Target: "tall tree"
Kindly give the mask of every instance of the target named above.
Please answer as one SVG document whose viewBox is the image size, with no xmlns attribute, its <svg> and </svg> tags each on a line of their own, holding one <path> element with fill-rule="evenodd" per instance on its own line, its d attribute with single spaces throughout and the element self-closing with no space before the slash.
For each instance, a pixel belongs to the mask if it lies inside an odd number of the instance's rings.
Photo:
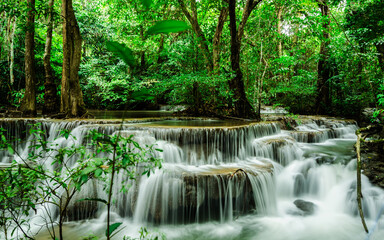
<svg viewBox="0 0 384 240">
<path fill-rule="evenodd" d="M 213 71 L 214 73 L 218 73 L 219 69 L 220 53 L 220 42 L 224 24 L 227 18 L 229 9 L 227 8 L 229 7 L 222 7 L 218 20 L 216 30 L 213 38 L 212 45 L 212 53 Z"/>
<path fill-rule="evenodd" d="M 197 37 L 199 42 L 199 47 L 203 55 L 205 60 L 206 66 L 208 72 L 213 72 L 217 73 L 219 68 L 220 52 L 220 41 L 224 24 L 227 18 L 228 14 L 228 9 L 225 2 L 221 7 L 220 12 L 217 23 L 216 29 L 213 37 L 212 44 L 212 53 L 209 49 L 207 38 L 202 30 L 198 21 L 196 0 L 190 0 L 190 9 L 188 9 L 184 1 L 185 0 L 178 0 L 180 6 L 184 14 L 191 25 L 193 30 Z"/>
<path fill-rule="evenodd" d="M 279 5 L 281 4 L 279 3 L 278 2 L 276 11 L 277 13 L 277 26 L 278 44 L 278 57 L 282 57 L 282 42 L 281 38 L 282 34 L 282 21 L 283 5 Z"/>
<path fill-rule="evenodd" d="M 78 24 L 74 12 L 72 4 L 72 0 L 63 0 L 62 3 L 63 29 L 63 65 L 62 76 L 61 99 L 61 105 L 60 110 L 68 117 L 80 117 L 87 113 L 84 105 L 83 96 L 80 86 L 78 73 L 80 65 L 81 58 L 82 40 Z"/>
<path fill-rule="evenodd" d="M 25 94 L 23 100 L 21 109 L 23 113 L 23 116 L 36 116 L 36 89 L 35 82 L 34 61 L 35 55 L 34 50 L 35 18 L 35 0 L 27 0 L 28 8 L 26 29 L 25 44 Z"/>
<path fill-rule="evenodd" d="M 15 55 L 14 57 L 15 49 L 15 34 L 17 18 L 16 16 L 14 17 L 13 18 L 13 25 L 12 30 L 10 34 L 10 42 L 11 40 L 10 47 L 10 68 L 9 66 L 10 72 L 10 82 L 12 85 L 15 81 L 14 71 Z"/>
<path fill-rule="evenodd" d="M 230 25 L 229 23 L 231 38 L 231 66 L 233 71 L 235 75 L 229 82 L 229 87 L 233 90 L 234 106 L 234 110 L 233 115 L 237 117 L 253 119 L 259 119 L 260 115 L 259 110 L 257 114 L 254 109 L 251 105 L 248 100 L 245 92 L 242 72 L 240 66 L 240 50 L 242 38 L 244 34 L 245 26 L 249 17 L 251 13 L 255 8 L 262 0 L 247 0 L 244 7 L 241 21 L 237 30 L 236 15 L 236 0 L 229 0 L 229 11 Z"/>
<path fill-rule="evenodd" d="M 384 25 L 382 21 L 384 13 L 384 0 L 369 1 L 361 0 L 359 1 L 347 1 L 346 16 L 346 26 L 350 32 L 351 35 L 358 41 L 360 45 L 367 45 L 367 43 L 373 44 L 376 47 L 379 66 L 384 73 Z"/>
<path fill-rule="evenodd" d="M 329 93 L 329 86 L 330 70 L 328 62 L 329 55 L 330 31 L 329 7 L 325 0 L 318 0 L 318 5 L 321 11 L 323 25 L 322 23 L 322 33 L 320 49 L 320 57 L 318 63 L 317 95 L 316 104 L 316 114 L 326 114 L 331 104 L 331 101 Z"/>
<path fill-rule="evenodd" d="M 45 48 L 43 60 L 44 64 L 45 76 L 45 90 L 44 99 L 43 114 L 51 114 L 56 113 L 60 110 L 59 107 L 59 103 L 57 95 L 56 85 L 54 80 L 53 71 L 51 65 L 51 55 L 52 43 L 53 21 L 53 10 L 54 0 L 49 0 L 48 5 L 48 17 L 47 32 Z"/>
</svg>

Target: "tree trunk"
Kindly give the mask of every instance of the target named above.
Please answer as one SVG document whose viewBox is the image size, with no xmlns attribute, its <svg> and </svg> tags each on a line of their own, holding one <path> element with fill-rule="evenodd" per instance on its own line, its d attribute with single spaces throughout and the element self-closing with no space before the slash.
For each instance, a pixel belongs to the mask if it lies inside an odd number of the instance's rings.
<svg viewBox="0 0 384 240">
<path fill-rule="evenodd" d="M 85 106 L 83 100 L 83 95 L 80 87 L 78 71 L 80 66 L 81 56 L 82 39 L 72 5 L 72 0 L 62 0 L 63 30 L 63 67 L 62 76 L 61 99 L 61 112 L 65 113 L 67 117 L 82 117 L 86 112 Z"/>
<path fill-rule="evenodd" d="M 6 12 L 0 12 L 0 35 L 3 36 L 3 32 L 4 30 L 6 31 L 6 23 L 7 21 L 6 16 Z M 3 42 L 0 41 L 0 61 L 2 58 L 2 51 L 3 45 L 2 47 L 3 43 Z M 3 38 L 1 39 L 5 40 L 6 39 L 5 37 Z M 5 36 L 6 36 L 6 34 L 5 32 Z"/>
<path fill-rule="evenodd" d="M 10 81 L 11 85 L 13 84 L 15 80 L 14 73 L 14 46 L 15 38 L 14 40 L 16 25 L 17 19 L 15 16 L 13 22 L 13 27 L 11 32 L 10 35 L 11 42 L 10 47 Z"/>
<path fill-rule="evenodd" d="M 35 22 L 34 24 L 35 16 L 35 0 L 27 0 L 29 10 L 27 14 L 27 26 L 26 24 L 27 29 L 25 39 L 25 94 L 23 100 L 21 109 L 23 113 L 23 116 L 36 116 L 36 96 L 34 66 L 34 28 Z"/>
<path fill-rule="evenodd" d="M 239 25 L 239 27 L 237 33 L 239 41 L 240 44 L 241 42 L 241 40 L 244 34 L 244 32 L 245 26 L 249 17 L 251 13 L 255 8 L 261 1 L 262 0 L 247 0 L 243 11 L 242 19 Z"/>
<path fill-rule="evenodd" d="M 195 115 L 196 116 L 201 115 L 201 114 L 204 110 L 202 105 L 201 96 L 199 89 L 199 84 L 198 82 L 194 82 L 193 85 L 192 98 L 193 96 L 193 111 Z"/>
<path fill-rule="evenodd" d="M 141 72 L 145 71 L 146 67 L 145 54 L 145 50 L 142 50 L 140 54 L 140 68 Z M 142 42 L 146 41 L 145 40 L 144 35 L 144 31 L 142 27 L 141 26 L 140 33 L 140 37 Z"/>
<path fill-rule="evenodd" d="M 0 60 L 1 60 L 5 49 L 6 52 L 7 48 L 7 43 L 6 45 L 7 38 L 7 34 L 8 20 L 9 20 L 7 16 L 7 12 L 3 11 L 5 12 L 0 12 L 0 35 L 5 37 L 2 38 L 3 41 L 0 41 Z"/>
<path fill-rule="evenodd" d="M 365 221 L 363 210 L 362 203 L 361 199 L 363 198 L 361 187 L 361 165 L 362 167 L 361 160 L 361 153 L 360 148 L 362 139 L 361 136 L 361 132 L 360 134 L 358 129 L 357 140 L 357 141 L 355 145 L 357 156 L 357 181 L 356 179 L 357 185 L 356 190 L 358 206 L 359 212 L 363 227 L 367 234 L 369 231 Z"/>
<path fill-rule="evenodd" d="M 160 64 L 161 62 L 161 52 L 163 51 L 164 47 L 164 35 L 162 34 L 160 38 L 159 49 L 158 47 L 157 58 L 157 64 Z"/>
<path fill-rule="evenodd" d="M 229 11 L 230 25 L 229 23 L 231 38 L 231 66 L 234 73 L 235 77 L 230 80 L 229 83 L 230 88 L 233 92 L 234 103 L 234 107 L 233 116 L 242 118 L 255 119 L 261 118 L 255 112 L 253 108 L 250 104 L 247 98 L 245 93 L 244 84 L 242 78 L 242 73 L 240 67 L 240 49 L 242 36 L 243 34 L 237 31 L 236 26 L 236 0 L 229 0 Z M 250 12 L 248 8 L 252 6 L 254 1 L 248 0 L 245 7 L 243 15 L 243 20 L 240 24 L 239 31 L 241 26 L 242 31 L 244 30 L 244 26 L 249 16 Z M 248 14 L 248 16 L 244 16 L 244 14 Z"/>
<path fill-rule="evenodd" d="M 191 25 L 194 32 L 197 36 L 199 44 L 198 45 L 200 49 L 201 50 L 205 60 L 207 71 L 210 72 L 213 70 L 213 66 L 208 46 L 207 41 L 204 34 L 199 25 L 197 17 L 197 13 L 196 0 L 191 0 L 191 13 L 190 13 L 185 4 L 183 0 L 178 0 L 179 3 L 184 14 L 187 18 Z"/>
<path fill-rule="evenodd" d="M 213 51 L 212 54 L 213 70 L 214 74 L 218 74 L 219 72 L 220 51 L 220 41 L 224 24 L 227 18 L 228 14 L 228 7 L 223 7 L 221 10 L 218 20 L 218 21 L 216 29 L 212 43 L 212 47 Z"/>
<path fill-rule="evenodd" d="M 375 44 L 376 50 L 377 48 L 378 55 L 378 59 L 380 67 L 383 73 L 384 73 L 384 43 L 379 43 L 381 44 Z"/>
<path fill-rule="evenodd" d="M 44 97 L 43 114 L 48 114 L 48 115 L 56 113 L 60 110 L 59 107 L 59 100 L 57 96 L 57 91 L 52 69 L 50 60 L 51 56 L 52 41 L 53 21 L 53 8 L 54 0 L 49 0 L 48 7 L 49 14 L 48 18 L 47 33 L 46 39 L 45 50 L 43 59 L 45 74 L 45 92 Z"/>
<path fill-rule="evenodd" d="M 5 43 L 10 43 L 11 41 L 11 17 L 8 17 L 8 19 L 4 21 L 8 22 L 7 23 L 5 29 L 5 35 L 4 40 L 5 38 Z M 9 63 L 10 61 L 10 54 L 9 56 L 10 49 L 10 45 L 6 44 L 6 49 L 8 52 L 8 54 L 7 59 Z"/>
<path fill-rule="evenodd" d="M 277 23 L 278 39 L 278 53 L 279 57 L 282 57 L 282 43 L 281 39 L 282 33 L 282 12 L 283 8 L 280 6 L 277 11 Z"/>
<path fill-rule="evenodd" d="M 278 41 L 277 45 L 278 57 L 281 58 L 282 56 L 282 43 L 281 39 L 282 35 L 282 13 L 283 7 L 279 5 L 277 7 L 277 33 L 278 37 L 277 41 Z M 280 82 L 282 82 L 284 78 L 283 74 L 282 73 L 278 73 L 277 76 L 277 80 Z M 280 63 L 278 63 L 278 68 L 282 69 L 282 64 Z"/>
<path fill-rule="evenodd" d="M 319 114 L 326 114 L 328 109 L 331 105 L 329 93 L 329 83 L 328 81 L 330 77 L 330 70 L 328 64 L 328 60 L 329 54 L 328 49 L 330 37 L 329 30 L 330 23 L 329 20 L 329 9 L 325 2 L 320 2 L 319 6 L 321 10 L 322 17 L 325 18 L 322 28 L 323 33 L 322 34 L 322 39 L 320 49 L 320 58 L 318 64 L 318 71 L 317 90 L 316 113 Z"/>
</svg>

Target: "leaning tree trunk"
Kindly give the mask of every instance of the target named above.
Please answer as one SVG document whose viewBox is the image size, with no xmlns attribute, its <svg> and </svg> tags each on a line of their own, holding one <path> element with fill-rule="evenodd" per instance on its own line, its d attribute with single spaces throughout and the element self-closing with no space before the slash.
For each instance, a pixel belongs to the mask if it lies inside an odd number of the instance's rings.
<svg viewBox="0 0 384 240">
<path fill-rule="evenodd" d="M 17 18 L 15 17 L 14 17 L 12 30 L 10 34 L 10 41 L 11 39 L 10 48 L 10 68 L 9 66 L 10 74 L 10 81 L 11 85 L 15 82 L 14 69 L 14 65 L 15 59 L 14 55 L 15 49 L 14 50 L 15 42 L 15 34 Z"/>
<path fill-rule="evenodd" d="M 54 0 L 49 0 L 48 7 L 49 12 L 47 30 L 46 42 L 45 46 L 45 50 L 43 59 L 45 72 L 45 92 L 44 97 L 43 114 L 49 114 L 47 115 L 53 114 L 59 112 L 59 100 L 57 94 L 56 83 L 55 83 L 50 59 L 51 59 L 52 38 L 53 26 L 53 8 Z"/>
<path fill-rule="evenodd" d="M 140 71 L 143 72 L 146 70 L 146 65 L 145 54 L 145 50 L 142 50 L 140 54 Z M 144 30 L 141 26 L 140 31 L 140 38 L 143 43 L 145 41 Z"/>
<path fill-rule="evenodd" d="M 213 66 L 207 41 L 203 32 L 198 22 L 196 0 L 192 0 L 190 1 L 191 5 L 191 12 L 188 10 L 184 2 L 184 0 L 178 0 L 179 3 L 182 11 L 190 23 L 194 32 L 196 35 L 198 39 L 198 45 L 204 57 L 207 71 L 211 72 L 213 68 Z"/>
<path fill-rule="evenodd" d="M 223 6 L 220 12 L 216 29 L 212 42 L 212 52 L 213 72 L 216 74 L 220 73 L 219 72 L 220 50 L 220 42 L 223 28 L 228 15 L 228 7 L 224 6 Z"/>
<path fill-rule="evenodd" d="M 76 19 L 72 5 L 72 0 L 62 0 L 63 30 L 63 65 L 62 76 L 61 99 L 61 112 L 65 113 L 67 117 L 82 117 L 86 112 L 85 106 L 83 100 L 83 95 L 80 87 L 78 71 L 79 71 L 81 56 L 82 39 L 80 33 L 79 27 Z"/>
<path fill-rule="evenodd" d="M 244 9 L 242 21 L 239 26 L 239 31 L 237 31 L 236 26 L 236 0 L 229 0 L 229 11 L 230 25 L 229 23 L 231 38 L 231 66 L 234 73 L 236 76 L 229 81 L 229 85 L 233 92 L 234 104 L 234 109 L 233 116 L 243 118 L 254 119 L 258 119 L 260 118 L 259 114 L 258 116 L 249 102 L 246 96 L 244 85 L 242 78 L 242 73 L 240 67 L 240 48 L 242 36 L 243 36 L 244 26 L 252 10 L 252 9 L 258 4 L 251 0 L 248 0 Z"/>
<path fill-rule="evenodd" d="M 26 28 L 27 27 L 25 39 L 25 94 L 22 103 L 21 111 L 23 112 L 23 116 L 36 116 L 36 96 L 34 66 L 34 35 L 35 5 L 35 0 L 27 0 L 28 5 L 27 22 Z"/>
<path fill-rule="evenodd" d="M 281 6 L 279 6 L 277 10 L 277 25 L 278 43 L 278 54 L 279 58 L 282 57 L 282 39 L 281 41 L 282 35 L 282 17 L 283 7 Z"/>
<path fill-rule="evenodd" d="M 322 2 L 318 4 L 321 10 L 322 17 L 325 18 L 322 28 L 323 33 L 322 38 L 320 49 L 320 58 L 318 62 L 318 70 L 317 89 L 317 93 L 318 93 L 316 101 L 316 114 L 326 114 L 328 109 L 331 105 L 331 101 L 329 93 L 329 85 L 330 71 L 328 63 L 327 63 L 329 55 L 328 49 L 330 37 L 329 30 L 330 23 L 329 20 L 329 9 L 327 5 L 321 1 Z"/>
<path fill-rule="evenodd" d="M 161 58 L 161 52 L 163 51 L 164 47 L 164 35 L 161 35 L 160 40 L 159 47 L 157 53 L 157 64 L 160 64 L 162 59 Z"/>
</svg>

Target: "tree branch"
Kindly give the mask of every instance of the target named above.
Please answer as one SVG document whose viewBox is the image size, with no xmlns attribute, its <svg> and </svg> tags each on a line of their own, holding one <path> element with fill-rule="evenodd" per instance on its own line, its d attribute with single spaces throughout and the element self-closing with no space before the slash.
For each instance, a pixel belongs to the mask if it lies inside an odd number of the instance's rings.
<svg viewBox="0 0 384 240">
<path fill-rule="evenodd" d="M 246 4 L 243 11 L 242 19 L 239 25 L 237 35 L 238 41 L 241 42 L 241 38 L 243 37 L 244 31 L 245 26 L 248 19 L 250 15 L 253 10 L 262 0 L 256 0 L 258 1 L 251 0 L 247 0 Z"/>
</svg>

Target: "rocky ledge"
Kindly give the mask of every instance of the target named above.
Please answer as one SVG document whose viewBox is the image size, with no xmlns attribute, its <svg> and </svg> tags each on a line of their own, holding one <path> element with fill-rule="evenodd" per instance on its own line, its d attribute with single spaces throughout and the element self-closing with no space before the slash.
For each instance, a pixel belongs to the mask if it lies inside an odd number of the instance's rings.
<svg viewBox="0 0 384 240">
<path fill-rule="evenodd" d="M 361 148 L 362 168 L 363 172 L 369 179 L 372 183 L 384 188 L 384 124 L 377 124 L 375 125 L 370 125 L 367 127 L 359 129 L 357 133 L 361 133 L 363 141 L 361 143 Z"/>
</svg>

